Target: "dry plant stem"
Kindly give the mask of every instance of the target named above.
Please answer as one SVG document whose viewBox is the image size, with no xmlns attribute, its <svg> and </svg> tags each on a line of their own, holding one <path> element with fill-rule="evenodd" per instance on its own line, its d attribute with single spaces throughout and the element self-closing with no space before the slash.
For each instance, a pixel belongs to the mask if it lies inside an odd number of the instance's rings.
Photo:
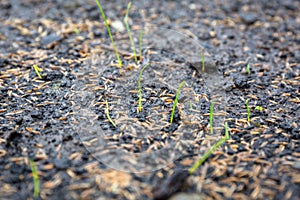
<svg viewBox="0 0 300 200">
<path fill-rule="evenodd" d="M 139 61 L 137 60 L 137 56 L 135 47 L 132 37 L 128 21 L 128 16 L 131 5 L 131 2 L 128 3 L 128 4 L 126 13 L 124 21 L 126 26 L 126 27 L 129 37 L 132 49 L 133 49 L 133 51 L 135 62 Z"/>
<path fill-rule="evenodd" d="M 178 101 L 179 96 L 181 89 L 185 83 L 185 81 L 182 81 L 179 86 L 176 94 L 173 106 L 171 115 L 170 119 L 170 123 L 174 122 L 173 121 L 173 120 L 175 113 L 176 108 Z"/>
<path fill-rule="evenodd" d="M 123 65 L 119 55 L 118 52 L 118 50 L 114 42 L 111 32 L 107 19 L 100 3 L 99 0 L 95 0 L 98 7 L 104 20 L 105 25 L 109 34 L 110 39 L 112 43 L 113 47 L 115 51 L 116 56 L 118 61 L 119 66 L 122 67 L 122 65 Z"/>
<path fill-rule="evenodd" d="M 35 165 L 34 161 L 30 159 L 30 165 L 32 173 L 33 180 L 34 184 L 34 195 L 33 193 L 34 198 L 37 198 L 39 196 L 40 190 L 40 186 L 38 173 Z"/>
<path fill-rule="evenodd" d="M 118 50 L 118 53 L 123 56 L 127 56 L 130 57 L 135 56 L 133 54 L 127 51 L 122 50 Z M 115 49 L 110 46 L 104 44 L 100 44 L 100 46 L 103 50 L 104 49 L 111 51 L 115 51 L 113 50 Z M 140 55 L 139 55 L 140 57 L 142 56 Z"/>
<path fill-rule="evenodd" d="M 225 126 L 225 137 L 222 138 L 217 141 L 203 156 L 188 170 L 189 174 L 191 174 L 195 172 L 195 170 L 197 170 L 205 161 L 211 154 L 225 142 L 229 139 L 229 136 L 228 125 L 226 121 Z"/>
<path fill-rule="evenodd" d="M 106 102 L 106 106 L 105 113 L 110 123 L 115 127 L 116 127 L 116 125 L 111 118 L 109 112 L 109 107 L 107 99 Z"/>
<path fill-rule="evenodd" d="M 142 74 L 145 69 L 151 64 L 149 63 L 147 64 L 141 69 L 138 80 L 138 106 L 137 111 L 140 112 L 142 111 L 142 88 L 141 84 Z"/>
<path fill-rule="evenodd" d="M 206 71 L 205 70 L 205 67 L 204 54 L 202 49 L 200 56 L 202 65 L 202 72 Z"/>
</svg>

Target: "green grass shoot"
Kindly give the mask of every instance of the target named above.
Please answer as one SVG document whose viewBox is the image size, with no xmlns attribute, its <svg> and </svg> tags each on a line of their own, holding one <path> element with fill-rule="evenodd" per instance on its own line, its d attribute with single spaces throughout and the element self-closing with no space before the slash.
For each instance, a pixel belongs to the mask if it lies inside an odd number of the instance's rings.
<svg viewBox="0 0 300 200">
<path fill-rule="evenodd" d="M 245 100 L 245 103 L 247 111 L 247 121 L 250 122 L 250 117 L 251 113 L 248 101 L 248 100 L 249 99 Z"/>
<path fill-rule="evenodd" d="M 33 180 L 34 186 L 34 195 L 33 193 L 34 198 L 37 198 L 39 196 L 40 190 L 40 186 L 38 173 L 34 162 L 31 158 L 30 161 L 30 165 L 32 173 Z"/>
<path fill-rule="evenodd" d="M 112 44 L 115 51 L 116 56 L 118 61 L 119 66 L 122 67 L 123 65 L 122 61 L 121 60 L 119 55 L 118 50 L 114 42 L 110 28 L 110 26 L 109 25 L 106 17 L 102 7 L 99 1 L 100 0 L 95 0 L 98 7 L 100 11 L 102 16 L 107 30 Z"/>
<path fill-rule="evenodd" d="M 189 102 L 190 106 L 190 110 L 194 109 L 193 108 L 193 106 L 192 101 Z"/>
<path fill-rule="evenodd" d="M 151 64 L 149 63 L 147 63 L 141 70 L 139 75 L 138 82 L 138 105 L 137 112 L 141 112 L 142 110 L 142 88 L 141 84 L 142 74 L 145 69 Z"/>
<path fill-rule="evenodd" d="M 173 106 L 171 115 L 170 119 L 170 123 L 174 122 L 173 121 L 173 120 L 175 113 L 176 108 L 178 101 L 179 96 L 181 89 L 185 83 L 185 81 L 182 81 L 179 86 L 176 94 Z"/>
<path fill-rule="evenodd" d="M 228 123 L 226 121 L 225 124 L 225 139 L 228 140 L 230 138 L 229 133 Z"/>
<path fill-rule="evenodd" d="M 254 110 L 256 110 L 263 111 L 263 107 L 261 106 L 256 106 Z"/>
<path fill-rule="evenodd" d="M 213 134 L 213 117 L 214 113 L 213 115 L 214 107 L 214 102 L 212 101 L 210 105 L 210 111 L 209 115 L 210 125 L 210 133 Z"/>
<path fill-rule="evenodd" d="M 250 64 L 248 62 L 246 69 L 246 70 L 249 76 L 251 73 L 250 68 Z"/>
<path fill-rule="evenodd" d="M 204 72 L 205 71 L 205 67 L 204 54 L 202 49 L 200 55 L 202 66 L 202 72 Z"/>
<path fill-rule="evenodd" d="M 143 36 L 145 31 L 143 30 L 142 30 L 139 36 L 139 55 L 141 59 L 142 53 L 142 48 Z"/>
<path fill-rule="evenodd" d="M 80 32 L 78 28 L 74 28 L 73 32 L 74 30 L 74 33 L 79 34 L 80 34 Z"/>
<path fill-rule="evenodd" d="M 129 2 L 127 8 L 126 14 L 124 20 L 124 24 L 125 22 L 126 27 L 129 37 L 132 49 L 133 49 L 134 58 L 136 62 L 138 61 L 135 47 L 134 42 L 132 37 L 131 32 L 128 21 L 128 16 L 131 5 L 131 2 Z"/>
<path fill-rule="evenodd" d="M 106 105 L 105 113 L 107 118 L 111 124 L 115 127 L 116 127 L 116 125 L 111 118 L 109 112 L 109 107 L 107 99 L 106 102 L 105 101 Z"/>
<path fill-rule="evenodd" d="M 195 170 L 197 170 L 206 160 L 212 153 L 214 153 L 217 148 L 218 148 L 225 142 L 230 138 L 228 129 L 228 125 L 226 121 L 225 124 L 225 137 L 222 138 L 217 141 L 203 156 L 188 170 L 189 174 L 191 174 L 195 172 Z"/>
<path fill-rule="evenodd" d="M 33 65 L 33 67 L 35 71 L 35 72 L 40 79 L 42 79 L 42 77 L 40 73 L 42 71 L 37 65 Z"/>
</svg>

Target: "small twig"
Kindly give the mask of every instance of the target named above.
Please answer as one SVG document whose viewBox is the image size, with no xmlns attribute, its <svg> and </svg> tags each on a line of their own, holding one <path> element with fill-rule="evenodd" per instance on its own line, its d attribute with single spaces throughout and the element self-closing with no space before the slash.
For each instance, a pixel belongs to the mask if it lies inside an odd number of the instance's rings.
<svg viewBox="0 0 300 200">
<path fill-rule="evenodd" d="M 133 56 L 133 54 L 127 51 L 122 50 L 118 49 L 118 53 L 123 56 Z M 113 51 L 115 51 L 114 47 L 108 46 L 110 45 L 100 44 L 100 47 L 106 50 Z"/>
<path fill-rule="evenodd" d="M 118 53 L 121 55 L 125 57 L 126 56 L 132 58 L 134 57 L 134 54 L 130 52 L 123 50 L 118 49 Z M 103 49 L 110 51 L 115 51 L 114 48 L 108 45 L 102 44 L 100 44 L 100 47 Z M 143 56 L 139 55 L 136 56 L 139 57 L 140 60 L 143 60 Z"/>
</svg>

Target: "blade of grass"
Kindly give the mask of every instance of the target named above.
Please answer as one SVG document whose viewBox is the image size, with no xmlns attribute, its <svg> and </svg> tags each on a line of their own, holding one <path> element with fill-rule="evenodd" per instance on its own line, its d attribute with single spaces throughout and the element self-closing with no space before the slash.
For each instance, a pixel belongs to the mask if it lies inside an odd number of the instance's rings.
<svg viewBox="0 0 300 200">
<path fill-rule="evenodd" d="M 137 60 L 137 56 L 135 47 L 131 33 L 131 32 L 128 21 L 128 16 L 131 5 L 131 2 L 129 2 L 127 8 L 126 14 L 124 20 L 126 27 L 129 37 L 132 49 L 133 49 L 134 56 L 135 62 L 139 61 Z"/>
<path fill-rule="evenodd" d="M 229 132 L 228 124 L 226 121 L 225 123 L 225 137 L 227 141 L 230 137 L 229 134 Z"/>
<path fill-rule="evenodd" d="M 145 31 L 143 30 L 142 30 L 139 36 L 139 53 L 140 59 L 142 56 L 142 44 L 143 36 Z"/>
<path fill-rule="evenodd" d="M 250 64 L 248 62 L 246 69 L 246 70 L 249 76 L 251 73 L 250 68 Z"/>
<path fill-rule="evenodd" d="M 151 64 L 149 63 L 147 63 L 141 70 L 139 75 L 138 82 L 138 106 L 137 111 L 140 112 L 142 111 L 142 88 L 141 84 L 142 74 L 145 69 Z"/>
<path fill-rule="evenodd" d="M 245 103 L 247 111 L 247 121 L 250 122 L 250 117 L 251 113 L 248 101 L 248 100 L 249 99 L 245 100 Z"/>
<path fill-rule="evenodd" d="M 193 105 L 191 100 L 190 102 L 190 110 L 194 109 L 193 108 Z"/>
<path fill-rule="evenodd" d="M 35 71 L 35 72 L 40 79 L 42 79 L 42 77 L 40 73 L 42 71 L 37 65 L 33 65 L 33 67 Z"/>
<path fill-rule="evenodd" d="M 178 101 L 179 96 L 181 89 L 185 83 L 185 81 L 182 81 L 179 86 L 176 94 L 173 106 L 171 115 L 170 119 L 170 123 L 174 122 L 173 121 L 173 120 L 175 113 L 176 108 Z"/>
<path fill-rule="evenodd" d="M 31 158 L 30 161 L 30 165 L 32 173 L 33 180 L 34 186 L 34 195 L 33 193 L 34 198 L 37 198 L 39 196 L 40 190 L 40 186 L 38 173 L 34 162 Z"/>
<path fill-rule="evenodd" d="M 263 111 L 263 107 L 261 106 L 256 106 L 254 110 L 256 110 Z"/>
<path fill-rule="evenodd" d="M 213 134 L 213 116 L 214 106 L 214 102 L 212 101 L 210 105 L 210 112 L 209 116 L 210 122 L 210 133 Z"/>
<path fill-rule="evenodd" d="M 80 32 L 78 28 L 74 28 L 73 32 L 74 30 L 74 33 L 79 34 L 80 34 Z"/>
<path fill-rule="evenodd" d="M 225 123 L 225 137 L 222 138 L 217 141 L 203 156 L 188 170 L 189 174 L 191 174 L 195 172 L 195 170 L 197 170 L 206 160 L 212 153 L 214 153 L 217 148 L 218 148 L 225 142 L 229 139 L 229 136 L 228 125 L 229 124 Z"/>
<path fill-rule="evenodd" d="M 119 55 L 118 50 L 114 42 L 110 28 L 110 26 L 109 25 L 106 17 L 102 7 L 99 1 L 100 0 L 95 0 L 98 7 L 100 11 L 102 16 L 107 30 L 112 44 L 115 51 L 116 56 L 118 61 L 119 66 L 122 67 L 123 65 Z"/>
<path fill-rule="evenodd" d="M 105 113 L 110 123 L 115 127 L 116 127 L 116 125 L 111 118 L 109 112 L 109 107 L 107 99 L 105 103 L 106 103 L 106 106 Z"/>
</svg>

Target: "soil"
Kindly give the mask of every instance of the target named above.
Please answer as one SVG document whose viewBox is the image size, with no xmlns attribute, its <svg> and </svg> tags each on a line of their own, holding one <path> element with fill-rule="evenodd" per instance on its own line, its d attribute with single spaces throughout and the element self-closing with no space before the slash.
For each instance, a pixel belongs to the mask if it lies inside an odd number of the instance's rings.
<svg viewBox="0 0 300 200">
<path fill-rule="evenodd" d="M 0 5 L 0 199 L 247 199 L 299 199 L 300 191 L 300 1 L 293 0 L 249 1 L 168 1 L 134 1 L 129 16 L 129 20 L 138 54 L 138 62 L 134 60 L 129 38 L 123 22 L 128 2 L 114 1 L 103 1 L 103 8 L 111 25 L 111 29 L 124 67 L 118 67 L 116 57 L 100 13 L 94 1 L 49 1 L 33 0 L 15 1 L 1 0 Z M 230 138 L 216 151 L 191 175 L 187 171 L 224 133 L 223 122 L 228 122 Z M 39 197 L 33 197 L 34 183 L 29 162 L 30 158 L 34 161 L 39 175 L 40 187 Z M 210 133 L 210 106 L 214 102 L 213 134 Z M 177 92 L 178 100 L 172 124 L 170 119 Z M 32 65 L 37 65 L 41 70 L 41 79 L 37 75 Z M 140 55 L 139 38 L 144 29 L 143 41 Z M 142 111 L 137 111 L 140 94 L 142 98 Z M 249 101 L 249 117 L 245 101 Z M 183 87 L 179 93 L 178 86 L 183 82 Z M 204 57 L 204 69 L 201 58 L 202 52 Z M 148 65 L 141 75 L 141 68 Z M 139 94 L 139 82 L 142 90 Z"/>
</svg>

